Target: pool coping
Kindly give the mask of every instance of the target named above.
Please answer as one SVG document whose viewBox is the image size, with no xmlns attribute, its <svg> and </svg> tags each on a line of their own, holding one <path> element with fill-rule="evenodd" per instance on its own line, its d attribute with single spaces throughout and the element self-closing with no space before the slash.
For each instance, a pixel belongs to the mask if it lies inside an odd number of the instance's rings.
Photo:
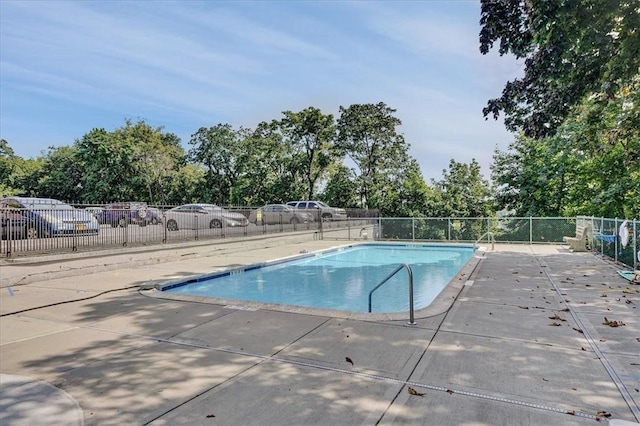
<svg viewBox="0 0 640 426">
<path fill-rule="evenodd" d="M 239 271 L 244 271 L 312 256 L 334 250 L 356 246 L 382 244 L 378 242 L 362 242 L 356 243 L 350 242 L 336 247 L 274 259 L 269 261 L 232 268 L 226 268 L 206 274 L 202 274 L 191 277 L 157 282 L 148 282 L 141 286 L 140 293 L 146 296 L 159 299 L 216 305 L 231 309 L 252 311 L 261 310 L 267 310 L 327 317 L 369 321 L 396 321 L 409 320 L 409 311 L 397 313 L 367 313 L 279 304 L 202 296 L 196 296 L 165 293 L 164 289 L 191 282 L 195 282 L 229 274 Z M 465 285 L 472 285 L 473 281 L 469 279 L 479 263 L 484 257 L 485 248 L 477 247 L 471 257 L 431 303 L 427 307 L 415 310 L 414 317 L 418 319 L 433 317 L 444 313 L 449 310 Z M 458 243 L 437 244 L 402 242 L 384 242 L 385 245 L 391 244 L 406 245 L 422 245 L 456 247 L 470 247 L 470 245 Z"/>
</svg>

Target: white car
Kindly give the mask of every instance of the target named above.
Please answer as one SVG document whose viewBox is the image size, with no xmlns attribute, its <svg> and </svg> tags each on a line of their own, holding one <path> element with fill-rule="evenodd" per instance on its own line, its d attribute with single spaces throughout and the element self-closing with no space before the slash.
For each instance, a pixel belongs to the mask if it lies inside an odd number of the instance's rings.
<svg viewBox="0 0 640 426">
<path fill-rule="evenodd" d="M 216 205 L 210 204 L 188 204 L 173 208 L 165 212 L 165 218 L 167 230 L 172 231 L 176 231 L 182 229 L 201 229 L 231 227 L 241 227 L 248 226 L 248 220 L 243 214 L 230 212 Z"/>
</svg>

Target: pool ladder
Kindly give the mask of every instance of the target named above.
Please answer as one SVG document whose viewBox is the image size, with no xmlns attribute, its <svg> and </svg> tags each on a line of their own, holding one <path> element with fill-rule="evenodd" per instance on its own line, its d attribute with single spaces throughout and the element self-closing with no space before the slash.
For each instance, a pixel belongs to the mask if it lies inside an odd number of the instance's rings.
<svg viewBox="0 0 640 426">
<path fill-rule="evenodd" d="M 415 325 L 414 316 L 413 277 L 412 270 L 408 264 L 400 264 L 399 266 L 369 292 L 369 312 L 372 312 L 372 295 L 374 291 L 375 291 L 384 284 L 397 273 L 405 267 L 408 273 L 409 289 L 409 304 L 410 316 L 408 324 L 411 325 Z"/>
</svg>

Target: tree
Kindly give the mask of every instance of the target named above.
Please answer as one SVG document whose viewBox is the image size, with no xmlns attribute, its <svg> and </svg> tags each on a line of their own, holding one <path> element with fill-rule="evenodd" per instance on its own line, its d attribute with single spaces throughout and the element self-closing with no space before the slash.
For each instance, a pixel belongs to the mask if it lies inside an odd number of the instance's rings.
<svg viewBox="0 0 640 426">
<path fill-rule="evenodd" d="M 321 197 L 326 203 L 332 206 L 339 206 L 345 208 L 353 208 L 358 207 L 357 188 L 352 170 L 343 164 L 336 164 L 331 167 L 329 174 L 329 178 L 323 191 Z"/>
<path fill-rule="evenodd" d="M 41 176 L 38 181 L 38 188 L 37 192 L 40 197 L 44 197 L 58 199 L 70 202 L 76 202 L 81 201 L 83 192 L 82 181 L 82 177 L 84 173 L 84 166 L 78 158 L 76 148 L 67 146 L 60 147 L 50 147 L 48 152 L 44 155 Z"/>
<path fill-rule="evenodd" d="M 490 215 L 492 211 L 491 206 L 491 189 L 488 182 L 482 176 L 479 165 L 474 158 L 470 164 L 460 163 L 452 159 L 450 162 L 448 171 L 443 170 L 443 179 L 439 181 L 433 181 L 434 188 L 441 192 L 440 198 L 444 203 L 441 207 L 438 216 L 443 217 L 453 216 L 454 217 L 486 217 Z"/>
<path fill-rule="evenodd" d="M 392 115 L 397 111 L 381 103 L 375 104 L 360 104 L 352 105 L 347 108 L 340 107 L 340 117 L 337 124 L 338 136 L 336 147 L 339 151 L 345 153 L 357 168 L 355 172 L 361 206 L 369 208 L 379 208 L 378 204 L 384 201 L 378 196 L 375 191 L 380 189 L 383 182 L 399 172 L 407 165 L 409 160 L 408 151 L 409 147 L 402 134 L 397 133 L 396 128 L 401 125 L 401 121 Z"/>
<path fill-rule="evenodd" d="M 5 139 L 0 139 L 0 197 L 11 195 L 13 195 L 15 190 L 10 182 L 11 176 L 16 166 L 16 161 L 17 159 L 13 150 Z"/>
<path fill-rule="evenodd" d="M 184 153 L 176 136 L 171 134 L 163 134 L 163 127 L 153 128 L 141 120 L 134 124 L 127 119 L 124 126 L 111 132 L 101 129 L 94 129 L 75 142 L 75 146 L 78 151 L 78 157 L 84 168 L 82 183 L 86 200 L 90 202 L 121 201 L 145 201 L 156 203 L 163 201 L 165 190 L 163 186 L 169 176 L 184 163 Z"/>
<path fill-rule="evenodd" d="M 486 117 L 490 115 L 496 118 L 503 112 L 506 127 L 513 131 L 522 131 L 525 136 L 539 138 L 553 134 L 576 106 L 592 93 L 602 93 L 601 102 L 608 102 L 609 97 L 637 76 L 640 65 L 640 11 L 636 0 L 481 0 L 481 14 L 480 51 L 486 55 L 496 42 L 500 41 L 499 54 L 504 55 L 510 53 L 519 58 L 525 58 L 524 76 L 507 83 L 500 97 L 489 101 L 483 112 Z"/>
<path fill-rule="evenodd" d="M 194 162 L 202 164 L 207 171 L 206 177 L 209 187 L 217 189 L 210 193 L 211 202 L 225 204 L 232 200 L 232 193 L 235 184 L 243 172 L 244 157 L 246 141 L 251 131 L 243 128 L 234 131 L 231 125 L 221 123 L 209 128 L 200 128 L 191 138 L 189 142 L 194 147 L 189 150 L 189 158 Z"/>
<path fill-rule="evenodd" d="M 245 185 L 251 201 L 256 204 L 283 202 L 304 198 L 305 188 L 300 155 L 295 152 L 289 140 L 283 133 L 279 122 L 274 120 L 270 122 L 260 122 L 248 142 L 247 149 L 247 171 Z"/>
<path fill-rule="evenodd" d="M 333 162 L 336 155 L 333 149 L 336 130 L 333 115 L 324 115 L 318 108 L 310 107 L 296 113 L 289 111 L 283 111 L 284 118 L 279 122 L 283 135 L 288 138 L 291 146 L 298 157 L 301 170 L 306 182 L 306 199 L 314 199 L 316 183 L 326 174 L 328 168 Z"/>
</svg>

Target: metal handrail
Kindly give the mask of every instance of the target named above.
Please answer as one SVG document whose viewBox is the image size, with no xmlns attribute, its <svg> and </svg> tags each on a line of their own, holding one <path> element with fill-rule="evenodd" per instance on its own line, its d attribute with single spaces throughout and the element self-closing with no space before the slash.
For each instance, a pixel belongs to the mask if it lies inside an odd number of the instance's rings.
<svg viewBox="0 0 640 426">
<path fill-rule="evenodd" d="M 492 244 L 491 249 L 494 250 L 495 244 L 495 239 L 493 234 L 491 231 L 487 231 L 479 238 L 474 242 L 474 250 L 479 242 L 486 236 L 487 237 L 487 241 Z"/>
<path fill-rule="evenodd" d="M 400 264 L 399 266 L 369 292 L 369 312 L 372 312 L 372 295 L 374 291 L 375 291 L 392 277 L 403 268 L 407 268 L 409 283 L 409 303 L 410 317 L 408 325 L 415 325 L 416 323 L 414 320 L 414 308 L 413 285 L 413 274 L 411 269 L 408 264 Z"/>
</svg>

